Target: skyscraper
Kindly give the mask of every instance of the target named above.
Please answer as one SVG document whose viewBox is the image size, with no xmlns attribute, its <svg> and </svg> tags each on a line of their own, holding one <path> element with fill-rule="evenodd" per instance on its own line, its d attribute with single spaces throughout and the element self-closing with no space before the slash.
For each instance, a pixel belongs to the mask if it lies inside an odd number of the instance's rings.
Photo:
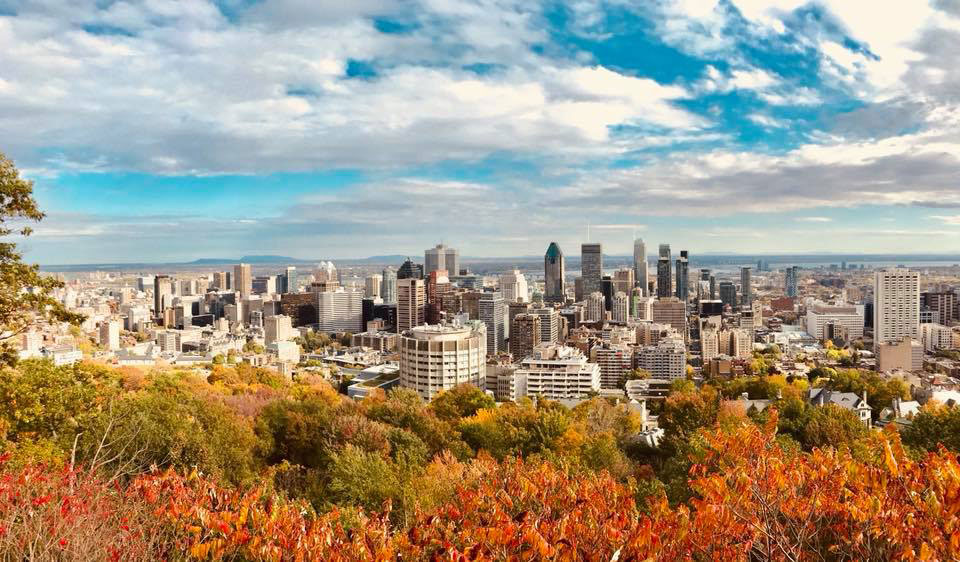
<svg viewBox="0 0 960 562">
<path fill-rule="evenodd" d="M 481 293 L 478 305 L 479 309 L 479 319 L 486 325 L 487 351 L 488 354 L 495 354 L 506 350 L 505 341 L 505 304 L 500 292 L 493 292 L 487 291 Z"/>
<path fill-rule="evenodd" d="M 646 247 L 644 241 L 640 238 L 636 238 L 634 242 L 634 276 L 636 285 L 642 288 L 644 296 L 648 289 L 648 264 L 646 254 Z"/>
<path fill-rule="evenodd" d="M 672 296 L 673 290 L 671 265 L 671 252 L 669 244 L 660 244 L 659 249 L 659 255 L 657 267 L 657 297 L 664 298 Z"/>
<path fill-rule="evenodd" d="M 424 279 L 424 270 L 423 265 L 414 263 L 408 258 L 401 266 L 397 272 L 396 278 L 399 280 L 412 278 L 417 279 Z"/>
<path fill-rule="evenodd" d="M 167 275 L 158 274 L 154 278 L 154 316 L 161 319 L 163 315 L 164 299 L 164 295 L 172 295 L 172 279 Z"/>
<path fill-rule="evenodd" d="M 380 296 L 383 279 L 381 275 L 377 274 L 366 276 L 365 281 L 365 287 L 364 294 L 365 298 L 379 298 Z"/>
<path fill-rule="evenodd" d="M 752 290 L 752 282 L 751 267 L 747 266 L 745 267 L 741 267 L 740 271 L 741 281 L 741 306 L 747 306 L 751 305 L 753 301 Z"/>
<path fill-rule="evenodd" d="M 383 300 L 384 304 L 397 304 L 397 285 L 398 279 L 396 271 L 389 267 L 383 270 L 382 275 L 382 281 L 380 295 Z"/>
<path fill-rule="evenodd" d="M 290 266 L 285 268 L 285 271 L 282 277 L 281 293 L 297 293 L 299 289 L 299 284 L 296 267 Z"/>
<path fill-rule="evenodd" d="M 482 327 L 468 326 L 435 325 L 420 327 L 403 332 L 398 341 L 400 386 L 417 391 L 423 400 L 431 400 L 439 393 L 461 384 L 469 383 L 482 388 L 485 381 L 486 368 Z"/>
<path fill-rule="evenodd" d="M 252 293 L 252 277 L 250 264 L 242 263 L 234 266 L 233 283 L 233 289 L 241 294 L 241 298 L 249 298 Z"/>
<path fill-rule="evenodd" d="M 798 266 L 791 266 L 785 269 L 785 293 L 787 297 L 796 297 L 798 294 Z"/>
<path fill-rule="evenodd" d="M 611 312 L 611 317 L 612 321 L 620 323 L 626 323 L 629 317 L 629 298 L 626 293 L 621 291 L 616 293 L 613 300 L 613 304 Z"/>
<path fill-rule="evenodd" d="M 734 309 L 737 305 L 737 292 L 736 285 L 729 281 L 722 281 L 719 285 L 719 296 L 724 306 L 729 306 Z"/>
<path fill-rule="evenodd" d="M 524 276 L 520 271 L 515 269 L 510 272 L 500 276 L 500 287 L 504 300 L 508 303 L 512 303 L 517 301 L 526 302 L 529 300 L 527 295 L 528 289 L 527 282 Z"/>
<path fill-rule="evenodd" d="M 901 268 L 880 270 L 875 273 L 874 308 L 874 344 L 876 349 L 882 344 L 899 344 L 903 338 L 919 339 L 920 319 L 920 306 L 919 273 Z"/>
<path fill-rule="evenodd" d="M 423 274 L 425 276 L 437 270 L 446 270 L 449 275 L 459 275 L 459 255 L 458 250 L 448 247 L 441 243 L 433 248 L 425 250 L 425 256 Z"/>
<path fill-rule="evenodd" d="M 565 299 L 565 266 L 563 253 L 556 242 L 551 242 L 545 254 L 544 263 L 544 300 L 547 302 L 563 302 Z"/>
<path fill-rule="evenodd" d="M 533 314 L 519 314 L 513 320 L 510 331 L 509 347 L 515 361 L 521 361 L 532 353 L 534 347 L 541 343 L 542 335 L 542 329 L 540 316 Z"/>
<path fill-rule="evenodd" d="M 680 256 L 676 262 L 676 297 L 686 303 L 689 293 L 689 271 L 688 252 L 682 249 Z"/>
<path fill-rule="evenodd" d="M 585 294 L 601 291 L 603 265 L 602 254 L 602 245 L 599 243 L 584 243 L 581 247 L 581 276 L 583 279 L 583 289 Z"/>
<path fill-rule="evenodd" d="M 424 280 L 416 278 L 398 279 L 397 286 L 398 299 L 397 322 L 397 331 L 401 333 L 414 327 L 424 324 L 426 309 L 426 294 Z"/>
<path fill-rule="evenodd" d="M 436 324 L 440 323 L 442 315 L 444 301 L 448 296 L 452 290 L 452 285 L 449 280 L 446 270 L 441 269 L 433 271 L 427 276 L 426 284 L 426 297 L 427 301 L 426 322 L 432 324 Z"/>
</svg>

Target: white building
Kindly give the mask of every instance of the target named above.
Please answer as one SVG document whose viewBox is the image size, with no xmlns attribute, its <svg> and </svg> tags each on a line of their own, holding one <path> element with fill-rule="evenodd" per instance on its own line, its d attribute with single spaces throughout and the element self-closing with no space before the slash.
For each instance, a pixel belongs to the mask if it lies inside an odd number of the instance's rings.
<svg viewBox="0 0 960 562">
<path fill-rule="evenodd" d="M 953 348 L 953 329 L 949 327 L 938 324 L 921 324 L 921 340 L 925 351 L 932 353 L 938 350 Z"/>
<path fill-rule="evenodd" d="M 677 379 L 686 377 L 686 347 L 681 337 L 669 337 L 660 340 L 656 345 L 639 347 L 635 351 L 635 365 L 650 372 L 653 378 L 662 379 Z"/>
<path fill-rule="evenodd" d="M 919 340 L 920 308 L 919 273 L 901 268 L 895 268 L 875 272 L 874 307 L 874 335 L 875 349 L 884 344 L 898 344 L 904 337 Z"/>
<path fill-rule="evenodd" d="M 550 307 L 532 308 L 528 313 L 536 315 L 540 317 L 541 334 L 541 343 L 559 342 L 560 338 L 560 324 L 561 324 L 559 312 L 555 309 Z"/>
<path fill-rule="evenodd" d="M 733 329 L 724 329 L 719 332 L 718 347 L 719 354 L 738 358 L 746 359 L 752 357 L 753 345 L 753 332 L 742 328 L 735 328 Z"/>
<path fill-rule="evenodd" d="M 541 344 L 535 348 L 532 355 L 523 360 L 516 371 L 515 376 L 522 379 L 526 387 L 527 395 L 540 397 L 554 400 L 587 398 L 591 393 L 599 392 L 601 388 L 601 374 L 599 365 L 589 362 L 582 352 L 575 348 L 554 344 Z"/>
<path fill-rule="evenodd" d="M 400 386 L 416 390 L 424 400 L 431 400 L 441 391 L 450 389 L 460 384 L 469 383 L 483 389 L 485 378 L 486 336 L 478 326 L 450 325 L 423 325 L 407 330 L 400 335 L 398 348 L 400 357 L 399 366 Z"/>
<path fill-rule="evenodd" d="M 99 329 L 99 337 L 101 346 L 110 351 L 115 351 L 120 349 L 120 323 L 112 319 L 108 319 L 101 322 Z"/>
<path fill-rule="evenodd" d="M 266 345 L 266 351 L 271 354 L 277 356 L 279 362 L 284 363 L 299 363 L 300 359 L 300 350 L 299 345 L 291 341 L 275 341 Z"/>
<path fill-rule="evenodd" d="M 286 341 L 295 338 L 298 334 L 292 325 L 292 320 L 289 316 L 283 315 L 268 316 L 264 320 L 264 337 L 266 345 L 279 341 Z"/>
<path fill-rule="evenodd" d="M 42 356 L 51 360 L 55 366 L 62 366 L 71 365 L 83 359 L 82 352 L 70 346 L 53 346 L 42 349 Z"/>
<path fill-rule="evenodd" d="M 351 332 L 356 333 L 364 331 L 362 323 L 362 303 L 363 293 L 357 290 L 340 288 L 339 286 L 336 290 L 317 293 L 318 297 L 318 330 L 324 332 Z"/>
<path fill-rule="evenodd" d="M 522 302 L 528 302 L 528 284 L 523 274 L 518 270 L 513 270 L 512 272 L 500 275 L 500 288 L 503 298 L 507 303 Z"/>
<path fill-rule="evenodd" d="M 629 318 L 629 297 L 623 292 L 617 292 L 613 299 L 611 314 L 611 318 L 613 322 L 626 323 Z"/>
<path fill-rule="evenodd" d="M 486 326 L 486 334 L 487 342 L 486 347 L 487 353 L 492 355 L 502 351 L 506 351 L 505 321 L 506 317 L 505 310 L 506 306 L 500 292 L 486 292 L 481 293 L 478 305 L 479 309 L 479 318 Z"/>
<path fill-rule="evenodd" d="M 377 298 L 381 296 L 381 289 L 383 281 L 383 276 L 378 274 L 374 274 L 365 278 L 365 289 L 364 294 L 365 298 Z"/>
<path fill-rule="evenodd" d="M 605 300 L 603 294 L 600 292 L 593 292 L 586 298 L 586 309 L 585 322 L 602 322 L 605 318 L 606 309 L 605 308 Z"/>
<path fill-rule="evenodd" d="M 826 326 L 830 324 L 843 326 L 847 331 L 850 340 L 862 339 L 864 331 L 864 305 L 833 305 L 817 301 L 812 301 L 807 304 L 807 309 L 805 329 L 812 336 L 818 340 L 825 340 L 827 333 Z"/>
</svg>

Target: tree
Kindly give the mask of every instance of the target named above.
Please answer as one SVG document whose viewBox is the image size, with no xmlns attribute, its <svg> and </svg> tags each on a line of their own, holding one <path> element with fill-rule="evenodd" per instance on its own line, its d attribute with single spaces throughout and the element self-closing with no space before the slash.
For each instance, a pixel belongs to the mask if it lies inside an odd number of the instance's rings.
<svg viewBox="0 0 960 562">
<path fill-rule="evenodd" d="M 806 423 L 800 433 L 803 444 L 809 449 L 816 447 L 852 447 L 868 433 L 867 428 L 854 412 L 835 404 L 828 404 L 823 406 L 811 408 Z"/>
<path fill-rule="evenodd" d="M 430 407 L 438 418 L 448 421 L 453 422 L 465 417 L 471 416 L 481 409 L 491 408 L 495 407 L 495 400 L 479 388 L 469 384 L 463 384 L 442 392 L 431 401 Z"/>
<path fill-rule="evenodd" d="M 84 316 L 69 312 L 63 305 L 51 295 L 53 289 L 63 287 L 63 283 L 50 276 L 40 275 L 39 266 L 25 264 L 14 242 L 0 242 L 0 366 L 16 364 L 17 356 L 11 345 L 13 339 L 26 330 L 39 318 L 55 321 L 63 321 L 79 324 Z M 0 152 L 0 241 L 14 234 L 23 237 L 29 236 L 33 230 L 28 226 L 14 228 L 9 225 L 9 221 L 29 221 L 38 222 L 44 218 L 32 195 L 33 182 L 22 178 L 11 160 Z"/>
<path fill-rule="evenodd" d="M 903 429 L 903 440 L 906 445 L 915 450 L 922 452 L 935 451 L 942 445 L 952 451 L 960 451 L 960 407 L 954 407 L 938 404 L 928 404 L 914 417 L 910 425 Z"/>
</svg>

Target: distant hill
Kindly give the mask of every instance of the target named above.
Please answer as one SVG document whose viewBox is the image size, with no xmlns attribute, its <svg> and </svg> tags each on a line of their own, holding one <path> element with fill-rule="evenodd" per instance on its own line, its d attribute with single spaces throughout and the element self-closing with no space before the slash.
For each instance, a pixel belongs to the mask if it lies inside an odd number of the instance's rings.
<svg viewBox="0 0 960 562">
<path fill-rule="evenodd" d="M 305 263 L 308 261 L 286 256 L 270 255 L 251 255 L 245 256 L 238 259 L 226 258 L 201 258 L 188 263 L 191 265 L 207 265 L 233 263 L 266 264 L 289 263 Z"/>
</svg>

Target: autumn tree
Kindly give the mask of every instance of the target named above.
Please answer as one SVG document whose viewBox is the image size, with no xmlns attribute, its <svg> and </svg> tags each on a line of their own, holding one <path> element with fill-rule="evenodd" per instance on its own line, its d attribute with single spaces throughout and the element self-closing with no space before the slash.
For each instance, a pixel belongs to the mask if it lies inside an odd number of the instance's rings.
<svg viewBox="0 0 960 562">
<path fill-rule="evenodd" d="M 33 182 L 22 178 L 11 160 L 0 152 L 0 366 L 15 364 L 17 357 L 11 345 L 13 339 L 26 330 L 38 319 L 79 323 L 84 317 L 70 312 L 52 296 L 52 291 L 64 285 L 52 276 L 40 275 L 39 266 L 24 263 L 15 242 L 8 241 L 11 236 L 27 237 L 33 230 L 23 223 L 38 222 L 44 218 L 32 196 Z"/>
</svg>

